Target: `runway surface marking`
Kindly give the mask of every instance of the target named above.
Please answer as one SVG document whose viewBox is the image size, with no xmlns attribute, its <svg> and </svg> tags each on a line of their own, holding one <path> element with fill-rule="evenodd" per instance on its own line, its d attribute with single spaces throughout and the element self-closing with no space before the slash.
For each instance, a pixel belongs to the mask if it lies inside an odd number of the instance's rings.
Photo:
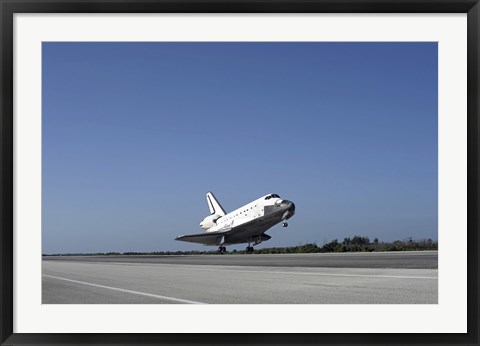
<svg viewBox="0 0 480 346">
<path fill-rule="evenodd" d="M 309 272 L 302 272 L 280 271 L 251 270 L 236 269 L 234 272 L 251 273 L 277 274 L 282 275 L 298 275 L 321 276 L 348 277 L 355 277 L 378 278 L 383 278 L 406 279 L 416 279 L 437 280 L 439 277 L 413 276 L 384 275 L 355 274 L 341 274 L 331 273 Z M 155 265 L 155 267 L 159 268 L 171 269 L 173 268 L 183 270 L 207 271 L 224 272 L 230 272 L 232 269 L 207 268 L 203 268 L 182 266 L 171 265 L 173 266 L 163 266 Z M 238 268 L 237 266 L 232 268 Z"/>
<path fill-rule="evenodd" d="M 207 304 L 202 302 L 201 302 L 170 297 L 153 294 L 142 292 L 124 289 L 91 283 L 75 280 L 58 277 L 44 274 L 42 276 L 70 282 L 101 288 L 108 289 L 121 292 L 133 294 L 150 297 L 173 301 L 177 302 L 181 302 L 189 304 Z"/>
</svg>

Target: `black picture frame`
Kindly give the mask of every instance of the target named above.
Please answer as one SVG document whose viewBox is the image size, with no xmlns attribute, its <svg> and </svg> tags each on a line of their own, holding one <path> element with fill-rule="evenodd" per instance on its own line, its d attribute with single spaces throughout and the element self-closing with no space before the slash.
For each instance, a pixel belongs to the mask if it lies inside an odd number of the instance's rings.
<svg viewBox="0 0 480 346">
<path fill-rule="evenodd" d="M 479 29 L 480 7 L 479 0 L 247 0 L 243 1 L 211 0 L 83 0 L 32 0 L 28 1 L 0 0 L 1 36 L 1 143 L 1 154 L 0 181 L 1 199 L 0 218 L 2 226 L 0 234 L 1 297 L 0 302 L 0 345 L 50 344 L 83 345 L 87 344 L 104 345 L 162 345 L 217 344 L 240 345 L 267 344 L 317 344 L 328 345 L 353 344 L 357 345 L 376 344 L 427 344 L 478 345 L 479 311 L 479 260 L 478 215 L 479 177 L 478 173 L 479 153 L 479 83 L 480 79 L 479 58 Z M 467 13 L 468 75 L 468 140 L 468 210 L 468 288 L 467 333 L 463 334 L 407 334 L 313 334 L 230 334 L 226 335 L 208 334 L 112 334 L 108 333 L 94 334 L 25 334 L 13 333 L 13 204 L 14 200 L 13 189 L 14 174 L 13 169 L 13 15 L 17 13 L 344 13 Z"/>
</svg>

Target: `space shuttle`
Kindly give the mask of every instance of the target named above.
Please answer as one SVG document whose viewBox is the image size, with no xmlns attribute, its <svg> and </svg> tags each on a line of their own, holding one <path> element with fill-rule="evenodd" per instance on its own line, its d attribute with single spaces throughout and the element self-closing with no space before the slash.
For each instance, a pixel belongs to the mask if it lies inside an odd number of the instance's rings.
<svg viewBox="0 0 480 346">
<path fill-rule="evenodd" d="M 199 225 L 205 231 L 202 233 L 178 236 L 175 240 L 197 243 L 212 246 L 218 246 L 220 253 L 225 252 L 228 245 L 247 243 L 246 251 L 252 254 L 254 246 L 270 239 L 271 237 L 265 233 L 268 229 L 283 221 L 283 228 L 288 226 L 287 220 L 291 218 L 295 213 L 295 204 L 289 200 L 283 199 L 278 194 L 269 194 L 261 197 L 231 212 L 227 213 L 214 196 L 212 192 L 207 192 L 206 198 L 210 213 Z"/>
</svg>

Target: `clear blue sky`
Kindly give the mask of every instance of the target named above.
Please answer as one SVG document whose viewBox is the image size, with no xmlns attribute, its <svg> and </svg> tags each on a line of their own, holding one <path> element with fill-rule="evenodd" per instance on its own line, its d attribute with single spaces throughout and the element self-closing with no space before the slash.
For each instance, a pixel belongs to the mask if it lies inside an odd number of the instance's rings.
<svg viewBox="0 0 480 346">
<path fill-rule="evenodd" d="M 387 241 L 412 237 L 437 239 L 437 43 L 291 43 L 43 43 L 42 78 L 42 229 L 43 253 L 214 249 L 172 240 L 178 235 L 201 232 L 199 222 L 209 214 L 204 193 L 212 190 L 227 212 L 267 193 L 276 193 L 296 203 L 296 214 L 286 229 L 278 225 L 268 232 L 273 238 L 258 247 L 285 246 L 316 242 L 320 245 L 332 239 L 360 235 Z"/>
</svg>

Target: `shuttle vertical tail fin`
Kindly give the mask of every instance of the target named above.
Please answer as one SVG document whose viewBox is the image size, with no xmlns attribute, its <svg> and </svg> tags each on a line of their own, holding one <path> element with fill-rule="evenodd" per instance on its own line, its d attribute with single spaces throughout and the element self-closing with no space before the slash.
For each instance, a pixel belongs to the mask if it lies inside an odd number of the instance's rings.
<svg viewBox="0 0 480 346">
<path fill-rule="evenodd" d="M 226 212 L 218 202 L 215 197 L 211 192 L 206 193 L 206 197 L 210 212 L 212 215 L 215 214 L 222 216 L 226 215 Z"/>
</svg>

